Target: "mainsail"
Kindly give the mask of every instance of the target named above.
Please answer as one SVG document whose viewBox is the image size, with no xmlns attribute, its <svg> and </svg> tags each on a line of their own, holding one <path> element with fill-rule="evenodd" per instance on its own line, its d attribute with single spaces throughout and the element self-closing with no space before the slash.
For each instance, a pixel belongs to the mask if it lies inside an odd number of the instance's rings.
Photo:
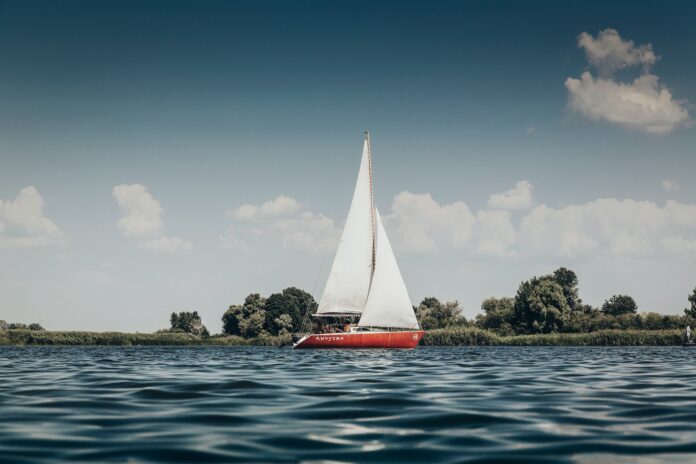
<svg viewBox="0 0 696 464">
<path fill-rule="evenodd" d="M 364 145 L 360 169 L 351 205 L 337 251 L 317 312 L 319 314 L 344 313 L 360 314 L 364 309 L 370 287 L 373 272 L 374 258 L 374 218 L 369 139 L 367 136 Z"/>
<path fill-rule="evenodd" d="M 377 219 L 376 256 L 375 270 L 366 304 L 358 325 L 364 327 L 384 327 L 417 329 L 419 325 L 414 312 L 408 292 L 379 214 L 375 209 Z"/>
</svg>

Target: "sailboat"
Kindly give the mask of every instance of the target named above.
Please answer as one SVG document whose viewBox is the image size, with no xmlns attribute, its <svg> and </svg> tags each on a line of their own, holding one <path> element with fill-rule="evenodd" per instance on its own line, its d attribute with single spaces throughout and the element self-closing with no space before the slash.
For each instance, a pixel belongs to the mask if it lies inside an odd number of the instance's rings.
<svg viewBox="0 0 696 464">
<path fill-rule="evenodd" d="M 378 211 L 374 203 L 374 188 L 371 157 L 370 135 L 366 132 L 361 163 L 353 198 L 332 267 L 315 317 L 331 319 L 359 319 L 357 324 L 348 324 L 343 328 L 326 333 L 317 333 L 304 336 L 293 346 L 297 349 L 318 348 L 415 348 L 425 332 L 421 330 L 413 309 L 409 295 Z"/>
</svg>

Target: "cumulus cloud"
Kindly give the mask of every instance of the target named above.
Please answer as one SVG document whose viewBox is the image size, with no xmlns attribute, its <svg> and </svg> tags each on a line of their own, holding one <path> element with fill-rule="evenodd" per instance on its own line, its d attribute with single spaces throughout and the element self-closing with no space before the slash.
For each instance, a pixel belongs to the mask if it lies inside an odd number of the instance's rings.
<svg viewBox="0 0 696 464">
<path fill-rule="evenodd" d="M 238 208 L 228 211 L 228 215 L 235 219 L 246 221 L 266 220 L 291 216 L 301 211 L 301 205 L 293 198 L 283 195 L 279 196 L 258 206 L 247 204 L 243 205 Z"/>
<path fill-rule="evenodd" d="M 666 134 L 679 127 L 692 125 L 686 105 L 687 101 L 674 99 L 671 93 L 650 70 L 660 58 L 654 53 L 651 43 L 637 46 L 631 41 L 622 39 L 615 29 L 607 29 L 600 32 L 596 38 L 584 31 L 578 38 L 578 46 L 584 49 L 589 65 L 596 69 L 601 77 L 595 77 L 588 70 L 578 78 L 566 78 L 565 84 L 569 98 L 568 104 L 571 109 L 593 120 L 602 120 L 631 129 L 653 134 Z M 618 82 L 613 75 L 616 70 L 631 68 L 639 65 L 642 69 L 641 75 L 629 82 Z"/>
<path fill-rule="evenodd" d="M 636 46 L 633 41 L 623 39 L 615 29 L 609 28 L 599 32 L 596 38 L 583 31 L 578 38 L 578 46 L 584 50 L 588 63 L 607 75 L 617 70 L 637 66 L 642 66 L 646 72 L 661 58 L 653 52 L 652 44 L 647 44 Z"/>
<path fill-rule="evenodd" d="M 534 203 L 532 194 L 533 188 L 532 184 L 525 180 L 523 180 L 516 183 L 514 188 L 503 192 L 490 195 L 488 202 L 488 207 L 493 209 L 512 210 L 520 210 L 530 208 Z"/>
<path fill-rule="evenodd" d="M 225 233 L 219 235 L 220 243 L 223 249 L 244 251 L 250 248 L 249 239 L 255 237 L 262 237 L 266 239 L 277 239 L 286 248 L 322 252 L 334 249 L 337 245 L 341 232 L 333 220 L 323 215 L 304 210 L 298 201 L 291 197 L 280 195 L 274 199 L 258 205 L 246 204 L 231 210 L 226 214 L 236 221 Z"/>
<path fill-rule="evenodd" d="M 158 200 L 149 193 L 146 187 L 140 184 L 122 184 L 114 187 L 112 193 L 124 215 L 117 223 L 118 229 L 125 238 L 136 240 L 140 248 L 150 251 L 174 254 L 182 254 L 190 252 L 192 248 L 192 243 L 179 237 L 163 235 L 164 225 L 161 217 L 164 211 Z"/>
<path fill-rule="evenodd" d="M 61 242 L 63 234 L 53 221 L 43 215 L 43 210 L 45 203 L 41 195 L 35 187 L 30 186 L 22 189 L 14 200 L 4 201 L 0 200 L 0 248 L 23 248 L 42 247 Z"/>
<path fill-rule="evenodd" d="M 608 198 L 557 207 L 534 203 L 531 196 L 533 188 L 529 182 L 520 181 L 509 191 L 492 195 L 486 208 L 474 212 L 465 202 L 440 203 L 429 193 L 402 192 L 395 196 L 390 209 L 383 217 L 391 241 L 399 253 L 431 254 L 452 253 L 506 257 L 541 256 L 572 258 L 603 255 L 608 257 L 647 258 L 696 254 L 696 204 L 688 204 L 670 200 L 661 205 L 651 201 Z M 335 251 L 341 232 L 333 219 L 321 214 L 301 210 L 288 216 L 263 219 L 235 219 L 228 232 L 220 235 L 221 246 L 227 249 L 248 250 L 255 240 L 267 247 L 272 239 L 286 248 L 326 252 Z M 514 218 L 510 210 L 519 208 L 531 208 Z"/>
<path fill-rule="evenodd" d="M 471 237 L 476 219 L 465 202 L 455 202 L 450 204 L 442 205 L 435 201 L 430 194 L 416 194 L 405 191 L 398 194 L 393 201 L 390 213 L 385 219 L 386 226 L 391 233 L 392 239 L 400 250 L 415 252 L 437 252 L 442 245 L 454 248 L 462 248 L 468 243 Z"/>
<path fill-rule="evenodd" d="M 113 195 L 125 215 L 118 222 L 118 227 L 124 237 L 131 238 L 145 238 L 160 235 L 163 227 L 161 217 L 163 210 L 159 202 L 147 191 L 146 187 L 140 184 L 132 184 L 128 185 L 118 185 L 113 188 Z"/>
<path fill-rule="evenodd" d="M 599 253 L 617 256 L 647 257 L 668 254 L 690 253 L 694 250 L 692 244 L 696 237 L 696 205 L 685 204 L 669 201 L 662 207 L 650 201 L 599 199 L 587 203 L 556 208 L 540 205 L 536 207 L 522 220 L 520 230 L 520 242 L 528 252 L 574 257 L 590 253 Z"/>
<path fill-rule="evenodd" d="M 631 257 L 652 257 L 687 254 L 696 252 L 696 204 L 686 204 L 671 200 L 660 206 L 654 202 L 629 199 L 599 199 L 580 204 L 556 208 L 541 204 L 526 212 L 518 222 L 514 222 L 509 211 L 498 209 L 484 209 L 473 214 L 465 203 L 440 204 L 429 194 L 417 194 L 402 192 L 395 197 L 386 225 L 396 247 L 400 252 L 419 253 L 458 252 L 499 256 L 530 255 L 562 257 L 566 258 L 596 255 Z"/>
<path fill-rule="evenodd" d="M 569 94 L 569 104 L 572 109 L 593 120 L 605 120 L 629 128 L 655 134 L 666 134 L 678 127 L 690 124 L 689 114 L 682 101 L 674 100 L 670 92 L 660 84 L 657 75 L 645 74 L 637 78 L 631 83 L 622 83 L 609 79 L 594 78 L 589 72 L 584 72 L 579 79 L 567 78 L 565 84 Z"/>
<path fill-rule="evenodd" d="M 509 248 L 515 241 L 515 232 L 510 220 L 510 214 L 505 211 L 479 211 L 475 216 L 466 204 L 460 201 L 443 205 L 434 200 L 430 194 L 416 194 L 409 192 L 401 192 L 394 199 L 391 210 L 385 221 L 396 247 L 399 251 L 424 253 L 437 253 L 443 250 L 467 250 L 475 254 L 504 255 L 509 253 Z"/>
<path fill-rule="evenodd" d="M 511 246 L 515 244 L 517 235 L 511 221 L 510 213 L 506 211 L 488 211 L 482 210 L 477 213 L 476 220 L 475 234 L 473 244 L 473 252 L 477 254 L 502 256 L 512 254 Z"/>
</svg>

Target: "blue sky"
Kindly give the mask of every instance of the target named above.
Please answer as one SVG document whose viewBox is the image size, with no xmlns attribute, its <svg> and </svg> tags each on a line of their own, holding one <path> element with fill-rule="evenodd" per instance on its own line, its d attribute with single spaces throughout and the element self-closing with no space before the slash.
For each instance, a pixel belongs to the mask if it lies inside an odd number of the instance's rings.
<svg viewBox="0 0 696 464">
<path fill-rule="evenodd" d="M 0 319 L 39 322 L 50 328 L 152 330 L 166 326 L 170 311 L 196 308 L 214 331 L 225 308 L 254 290 L 266 294 L 294 284 L 320 295 L 349 203 L 359 163 L 363 129 L 372 132 L 377 198 L 414 303 L 429 295 L 459 300 L 472 317 L 484 297 L 513 295 L 520 281 L 565 265 L 579 273 L 581 298 L 597 306 L 614 293 L 632 294 L 642 310 L 678 313 L 696 282 L 696 165 L 694 116 L 696 96 L 694 5 L 687 2 L 394 2 L 0 2 Z"/>
</svg>

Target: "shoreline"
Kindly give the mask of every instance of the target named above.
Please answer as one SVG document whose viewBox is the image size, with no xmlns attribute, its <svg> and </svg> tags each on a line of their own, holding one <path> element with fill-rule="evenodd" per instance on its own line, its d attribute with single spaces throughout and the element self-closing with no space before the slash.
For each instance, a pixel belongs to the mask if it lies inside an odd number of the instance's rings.
<svg viewBox="0 0 696 464">
<path fill-rule="evenodd" d="M 683 331 L 678 329 L 670 330 L 606 330 L 584 333 L 563 333 L 502 336 L 490 331 L 469 327 L 429 330 L 421 341 L 420 346 L 681 346 L 684 341 Z M 203 337 L 182 333 L 136 333 L 114 332 L 60 331 L 35 331 L 19 329 L 0 330 L 0 346 L 271 346 L 275 347 L 292 344 L 292 336 L 260 336 L 252 338 L 216 335 L 208 337 Z"/>
</svg>

